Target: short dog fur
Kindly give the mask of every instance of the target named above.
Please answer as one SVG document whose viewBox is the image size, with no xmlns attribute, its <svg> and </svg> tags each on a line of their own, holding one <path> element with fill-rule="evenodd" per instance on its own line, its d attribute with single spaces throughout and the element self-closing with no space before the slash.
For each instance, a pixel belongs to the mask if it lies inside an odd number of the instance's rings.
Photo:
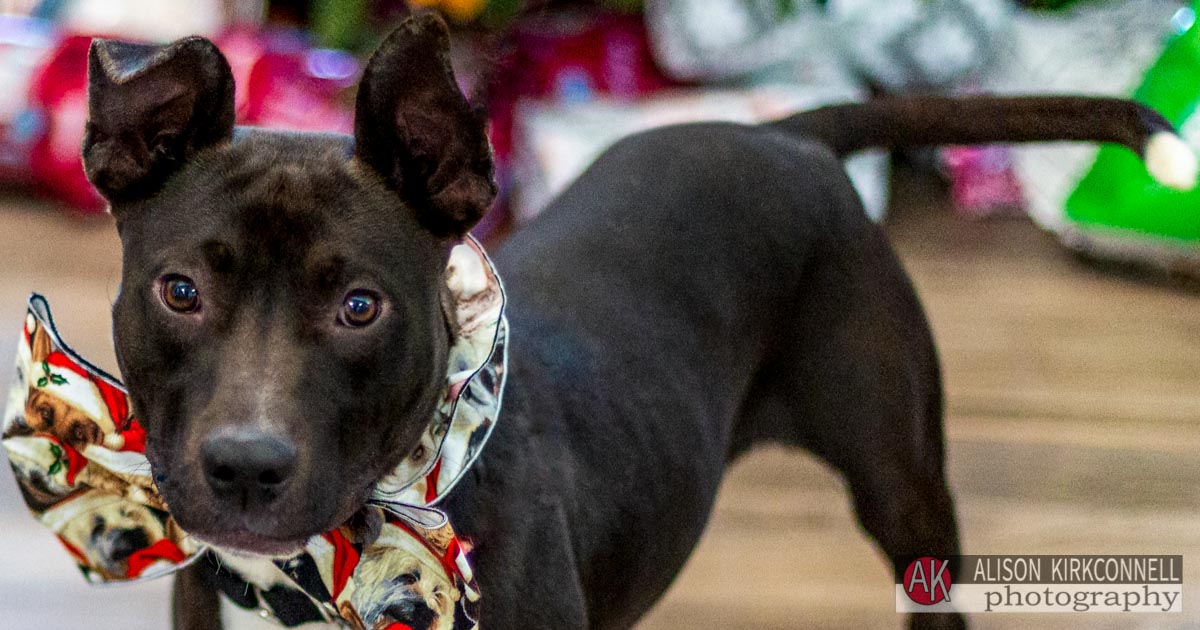
<svg viewBox="0 0 1200 630">
<path fill-rule="evenodd" d="M 475 544 L 472 556 L 483 591 L 483 626 L 489 629 L 626 629 L 649 609 L 669 585 L 700 538 L 726 465 L 760 443 L 803 447 L 822 458 L 846 479 L 860 523 L 900 572 L 911 557 L 958 552 L 956 518 L 944 471 L 941 384 L 930 330 L 912 286 L 879 227 L 868 220 L 838 158 L 865 146 L 1061 139 L 1120 142 L 1138 152 L 1171 127 L 1153 112 L 1124 101 L 1080 98 L 966 99 L 914 98 L 822 109 L 768 125 L 700 124 L 660 129 L 619 142 L 544 212 L 494 253 L 509 293 L 510 373 L 502 419 L 479 461 L 442 506 Z M 309 537 L 347 521 L 380 478 L 413 448 L 436 403 L 450 337 L 443 315 L 444 267 L 450 247 L 486 213 L 496 191 L 484 123 L 459 92 L 449 65 L 445 25 L 428 14 L 407 20 L 371 58 L 359 87 L 354 137 L 234 128 L 233 76 L 218 49 L 197 37 L 158 47 L 97 40 L 90 56 L 90 117 L 83 149 L 87 174 L 111 204 L 123 247 L 123 278 L 113 312 L 118 360 L 148 434 L 147 451 L 162 493 L 180 526 L 203 541 L 249 554 L 287 554 Z M 180 630 L 220 628 L 217 599 L 201 563 L 177 576 L 175 623 Z M 347 295 L 371 295 L 381 309 L 368 325 L 348 325 L 342 307 Z M 163 287 L 181 277 L 194 287 L 197 307 L 180 312 L 164 304 Z M 223 455 L 246 462 L 233 491 L 221 486 L 212 459 Z M 915 615 L 913 627 L 963 627 L 960 616 Z"/>
</svg>

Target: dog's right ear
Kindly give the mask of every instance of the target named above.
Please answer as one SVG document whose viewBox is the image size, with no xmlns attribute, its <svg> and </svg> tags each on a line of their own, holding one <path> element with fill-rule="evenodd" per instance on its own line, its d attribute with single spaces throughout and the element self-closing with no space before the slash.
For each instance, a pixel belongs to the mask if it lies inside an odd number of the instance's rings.
<svg viewBox="0 0 1200 630">
<path fill-rule="evenodd" d="M 99 39 L 93 40 L 89 53 L 88 93 L 89 115 L 83 146 L 85 172 L 94 186 L 113 204 L 150 197 L 176 169 L 202 149 L 230 139 L 235 125 L 233 77 L 228 62 L 212 42 L 193 36 L 164 46 L 145 45 Z"/>
</svg>

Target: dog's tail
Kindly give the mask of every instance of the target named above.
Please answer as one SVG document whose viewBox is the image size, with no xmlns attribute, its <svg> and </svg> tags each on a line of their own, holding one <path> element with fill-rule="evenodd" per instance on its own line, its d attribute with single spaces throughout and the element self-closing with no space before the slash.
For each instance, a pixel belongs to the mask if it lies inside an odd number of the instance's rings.
<svg viewBox="0 0 1200 630">
<path fill-rule="evenodd" d="M 1197 158 L 1164 117 L 1152 109 L 1131 101 L 1113 98 L 1063 96 L 1049 97 L 950 97 L 918 96 L 883 98 L 860 104 L 835 105 L 805 112 L 771 123 L 776 127 L 821 141 L 841 156 L 872 147 L 894 148 L 950 144 L 963 145 L 998 143 L 1061 141 L 1109 142 L 1125 146 L 1142 157 L 1151 175 L 1162 184 L 1186 191 L 1197 184 Z"/>
</svg>

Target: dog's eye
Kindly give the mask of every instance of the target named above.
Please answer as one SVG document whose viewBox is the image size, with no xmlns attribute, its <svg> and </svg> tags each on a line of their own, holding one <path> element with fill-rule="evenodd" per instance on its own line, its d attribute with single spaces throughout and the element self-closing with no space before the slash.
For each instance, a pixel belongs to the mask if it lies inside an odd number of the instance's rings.
<svg viewBox="0 0 1200 630">
<path fill-rule="evenodd" d="M 345 325 L 353 327 L 360 327 L 368 325 L 376 319 L 380 312 L 379 298 L 374 294 L 364 290 L 355 290 L 347 294 L 343 301 L 339 316 L 339 322 Z"/>
<path fill-rule="evenodd" d="M 395 582 L 402 586 L 410 586 L 420 581 L 420 570 L 403 574 L 395 578 Z"/>
<path fill-rule="evenodd" d="M 181 313 L 189 313 L 198 309 L 200 304 L 198 291 L 192 280 L 184 276 L 176 275 L 165 276 L 162 283 L 161 298 L 165 305 L 172 310 Z"/>
</svg>

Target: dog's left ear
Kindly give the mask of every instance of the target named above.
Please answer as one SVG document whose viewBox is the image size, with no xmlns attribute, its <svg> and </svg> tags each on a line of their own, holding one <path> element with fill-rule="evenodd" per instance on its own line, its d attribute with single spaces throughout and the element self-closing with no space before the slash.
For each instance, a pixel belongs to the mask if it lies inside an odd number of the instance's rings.
<svg viewBox="0 0 1200 630">
<path fill-rule="evenodd" d="M 177 168 L 201 150 L 231 138 L 235 122 L 233 77 L 227 61 L 213 43 L 200 37 L 191 37 L 163 46 L 147 45 L 96 39 L 89 50 L 88 83 L 89 116 L 83 144 L 84 167 L 89 180 L 111 203 L 130 201 L 151 196 Z"/>
<path fill-rule="evenodd" d="M 457 85 L 449 59 L 449 36 L 444 22 L 432 12 L 412 16 L 391 34 L 371 57 L 360 83 L 356 104 L 355 137 L 357 157 L 379 175 L 417 215 L 419 222 L 439 237 L 456 238 L 463 235 L 484 216 L 496 194 L 492 155 L 484 121 L 475 113 Z"/>
</svg>

